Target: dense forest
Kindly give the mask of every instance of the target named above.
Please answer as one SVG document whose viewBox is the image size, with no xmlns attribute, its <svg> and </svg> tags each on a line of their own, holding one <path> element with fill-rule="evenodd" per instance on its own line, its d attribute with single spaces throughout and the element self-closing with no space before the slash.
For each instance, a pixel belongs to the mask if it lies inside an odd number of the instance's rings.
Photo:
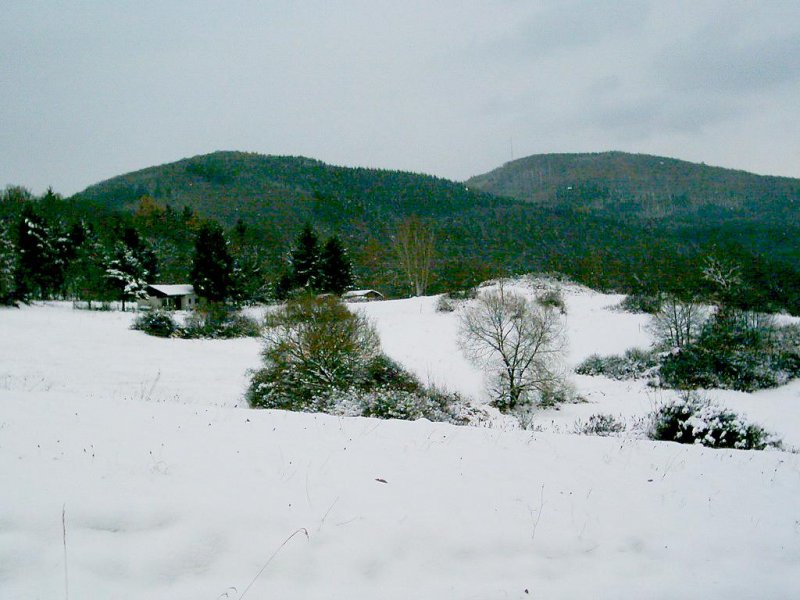
<svg viewBox="0 0 800 600">
<path fill-rule="evenodd" d="M 741 302 L 747 306 L 800 313 L 800 272 L 796 237 L 784 219 L 794 209 L 798 181 L 734 173 L 736 177 L 755 178 L 764 190 L 764 210 L 771 213 L 759 219 L 752 209 L 706 209 L 702 220 L 693 215 L 690 226 L 677 226 L 682 200 L 673 198 L 678 217 L 660 219 L 642 209 L 634 216 L 589 202 L 572 202 L 554 187 L 547 202 L 538 197 L 512 198 L 478 190 L 477 179 L 465 184 L 406 172 L 336 167 L 306 158 L 269 156 L 222 151 L 124 175 L 93 186 L 67 200 L 51 192 L 37 199 L 22 188 L 6 188 L 0 203 L 0 218 L 8 256 L 26 243 L 23 224 L 38 219 L 64 247 L 53 252 L 65 260 L 64 281 L 39 285 L 28 295 L 72 297 L 87 293 L 75 279 L 86 270 L 87 254 L 126 260 L 125 247 L 138 262 L 151 265 L 144 271 L 151 282 L 171 283 L 189 281 L 194 243 L 202 221 L 220 222 L 243 282 L 242 301 L 270 299 L 288 267 L 293 242 L 307 222 L 325 237 L 337 236 L 353 261 L 354 286 L 376 288 L 389 295 L 404 296 L 412 291 L 397 259 L 396 240 L 399 226 L 413 215 L 428 226 L 435 239 L 429 293 L 465 288 L 491 277 L 535 271 L 561 273 L 598 289 L 631 292 L 669 291 L 686 296 L 707 293 L 702 267 L 711 258 L 736 266 L 742 276 Z M 645 205 L 637 194 L 609 184 L 597 166 L 595 187 L 608 197 Z M 724 184 L 715 181 L 711 198 L 730 197 L 736 206 L 747 206 L 735 184 L 723 194 Z M 664 182 L 663 198 L 681 194 Z M 628 181 L 648 179 L 631 167 Z M 671 171 L 691 164 L 673 160 Z M 779 179 L 772 187 L 762 180 Z M 690 198 L 702 192 L 690 188 Z"/>
<path fill-rule="evenodd" d="M 536 155 L 510 162 L 488 173 L 471 178 L 467 183 L 470 187 L 500 196 L 513 198 L 541 206 L 564 207 L 629 223 L 646 224 L 652 228 L 672 234 L 689 243 L 724 246 L 733 237 L 738 248 L 795 269 L 800 262 L 800 180 L 786 177 L 763 176 L 741 171 L 692 163 L 671 158 L 615 152 Z"/>
</svg>

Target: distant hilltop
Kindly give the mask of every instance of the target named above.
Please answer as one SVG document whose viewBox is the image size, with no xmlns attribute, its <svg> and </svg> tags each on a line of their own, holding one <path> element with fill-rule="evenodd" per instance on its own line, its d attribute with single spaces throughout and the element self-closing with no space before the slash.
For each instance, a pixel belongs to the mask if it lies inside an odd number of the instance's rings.
<svg viewBox="0 0 800 600">
<path fill-rule="evenodd" d="M 655 219 L 681 217 L 713 221 L 730 217 L 744 218 L 761 222 L 783 223 L 787 219 L 800 219 L 800 179 L 759 175 L 664 157 L 620 152 L 569 154 L 539 154 L 513 161 L 482 175 L 475 176 L 467 181 L 470 187 L 497 195 L 548 206 L 568 206 L 619 218 Z"/>
</svg>

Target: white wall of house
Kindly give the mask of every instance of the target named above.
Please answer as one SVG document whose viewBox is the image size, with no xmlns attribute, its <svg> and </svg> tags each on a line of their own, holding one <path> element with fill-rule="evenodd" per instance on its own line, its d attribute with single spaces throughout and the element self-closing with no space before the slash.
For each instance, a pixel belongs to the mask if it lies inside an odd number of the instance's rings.
<svg viewBox="0 0 800 600">
<path fill-rule="evenodd" d="M 156 310 L 195 310 L 201 303 L 200 298 L 195 294 L 187 294 L 189 295 L 160 297 L 150 296 L 145 299 L 141 299 L 136 303 L 140 308 Z"/>
</svg>

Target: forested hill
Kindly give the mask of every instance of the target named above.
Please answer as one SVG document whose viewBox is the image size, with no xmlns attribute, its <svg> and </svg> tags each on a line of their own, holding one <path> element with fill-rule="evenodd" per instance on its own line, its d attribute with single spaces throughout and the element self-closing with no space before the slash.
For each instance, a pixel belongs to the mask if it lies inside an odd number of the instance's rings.
<svg viewBox="0 0 800 600">
<path fill-rule="evenodd" d="M 759 175 L 663 157 L 619 152 L 535 155 L 510 162 L 488 173 L 471 178 L 467 183 L 472 188 L 545 206 L 566 206 L 602 214 L 608 217 L 625 219 L 668 220 L 672 225 L 692 224 L 715 225 L 727 219 L 734 219 L 772 225 L 800 222 L 800 179 Z"/>
<path fill-rule="evenodd" d="M 534 271 L 559 271 L 596 288 L 629 291 L 638 289 L 698 291 L 703 285 L 701 273 L 705 258 L 712 255 L 741 265 L 755 302 L 800 310 L 800 275 L 796 263 L 797 245 L 783 222 L 781 231 L 772 231 L 760 221 L 747 230 L 736 225 L 736 237 L 724 229 L 737 222 L 724 213 L 704 222 L 711 228 L 669 229 L 669 222 L 626 218 L 618 211 L 590 210 L 596 203 L 583 204 L 547 196 L 519 199 L 498 197 L 482 189 L 511 196 L 510 190 L 489 188 L 487 176 L 463 183 L 398 171 L 336 167 L 309 158 L 268 156 L 237 152 L 217 152 L 123 175 L 90 187 L 72 199 L 76 205 L 96 204 L 129 214 L 158 251 L 171 248 L 159 238 L 173 235 L 151 219 L 153 204 L 169 215 L 190 209 L 203 218 L 214 218 L 231 228 L 241 219 L 253 244 L 258 244 L 262 270 L 270 279 L 278 276 L 284 257 L 304 222 L 309 222 L 323 235 L 338 234 L 350 250 L 359 284 L 401 295 L 408 289 L 397 263 L 392 240 L 401 219 L 412 214 L 426 220 L 437 238 L 431 293 L 471 285 L 493 276 Z M 539 170 L 550 175 L 551 196 L 569 180 L 574 182 L 555 159 Z M 658 199 L 678 194 L 658 188 L 658 181 L 637 173 L 630 167 L 627 179 L 620 174 L 618 181 L 646 180 Z M 678 173 L 681 162 L 647 157 Z M 503 168 L 524 171 L 524 159 Z M 781 195 L 764 183 L 763 193 L 768 197 Z M 719 195 L 736 198 L 736 187 Z M 177 266 L 169 271 L 172 278 L 182 277 Z M 777 241 L 766 254 L 763 249 L 774 237 Z M 608 158 L 622 160 L 626 155 L 611 154 Z M 490 180 L 503 181 L 499 170 Z M 696 192 L 687 187 L 689 202 Z M 587 172 L 601 172 L 597 166 Z"/>
<path fill-rule="evenodd" d="M 508 204 L 485 193 L 469 190 L 462 184 L 430 176 L 397 171 L 331 166 L 320 161 L 301 157 L 271 156 L 239 152 L 216 152 L 119 176 L 92 186 L 76 196 L 115 209 L 134 209 L 142 195 L 152 196 L 157 202 L 175 207 L 189 206 L 203 216 L 217 219 L 230 226 L 240 219 L 250 223 L 261 223 L 268 219 L 272 225 L 294 228 L 305 221 L 323 221 L 338 225 L 343 220 L 392 220 L 410 214 L 436 218 L 457 212 L 466 207 Z"/>
</svg>

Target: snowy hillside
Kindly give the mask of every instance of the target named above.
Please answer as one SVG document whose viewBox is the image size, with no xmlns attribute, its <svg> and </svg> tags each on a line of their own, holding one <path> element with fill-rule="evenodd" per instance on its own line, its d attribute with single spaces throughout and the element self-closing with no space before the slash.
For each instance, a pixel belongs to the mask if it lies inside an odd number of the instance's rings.
<svg viewBox="0 0 800 600">
<path fill-rule="evenodd" d="M 528 432 L 502 419 L 485 428 L 250 410 L 241 402 L 249 371 L 260 364 L 258 341 L 160 340 L 129 329 L 131 314 L 76 311 L 64 303 L 0 310 L 0 585 L 0 598 L 192 599 L 275 598 L 666 598 L 683 597 L 800 598 L 800 512 L 800 455 L 784 452 L 723 451 L 626 437 L 596 438 L 571 434 L 575 420 L 599 412 L 613 412 L 632 423 L 670 393 L 650 391 L 643 383 L 574 376 L 573 383 L 588 402 L 543 412 Z M 486 400 L 482 374 L 463 358 L 455 345 L 456 315 L 435 312 L 435 297 L 359 305 L 377 324 L 385 351 L 427 381 L 467 395 L 478 403 Z M 566 290 L 570 365 L 595 352 L 606 354 L 649 344 L 645 317 L 608 310 L 621 299 L 575 287 Z M 779 434 L 789 445 L 800 445 L 800 385 L 752 394 L 713 391 L 711 395 Z"/>
</svg>

